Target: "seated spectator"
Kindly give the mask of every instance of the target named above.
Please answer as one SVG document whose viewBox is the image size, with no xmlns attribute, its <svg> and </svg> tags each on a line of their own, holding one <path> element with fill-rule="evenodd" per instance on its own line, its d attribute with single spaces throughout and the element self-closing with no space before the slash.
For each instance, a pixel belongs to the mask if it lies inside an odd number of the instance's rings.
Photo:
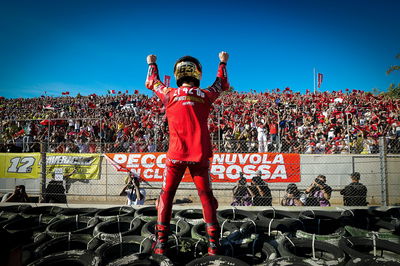
<svg viewBox="0 0 400 266">
<path fill-rule="evenodd" d="M 29 202 L 29 199 L 27 194 L 25 190 L 25 186 L 23 185 L 17 185 L 15 188 L 14 192 L 5 194 L 2 199 L 2 202 Z"/>
<path fill-rule="evenodd" d="M 284 206 L 303 206 L 306 200 L 306 196 L 303 192 L 302 194 L 297 187 L 297 185 L 293 183 L 292 183 L 287 186 L 286 193 L 281 202 L 281 205 Z"/>
<path fill-rule="evenodd" d="M 307 206 L 330 206 L 330 204 L 329 200 L 331 196 L 332 188 L 326 184 L 326 177 L 323 175 L 319 175 L 308 188 L 307 188 L 305 192 L 307 196 L 305 204 Z"/>
<path fill-rule="evenodd" d="M 233 195 L 234 201 L 230 204 L 233 206 L 251 206 L 252 202 L 251 197 L 249 191 L 249 187 L 247 186 L 247 182 L 245 177 L 243 176 L 243 172 L 240 172 L 240 177 L 237 184 L 233 189 Z"/>
<path fill-rule="evenodd" d="M 261 179 L 262 175 L 261 171 L 257 171 L 257 174 L 252 178 L 251 185 L 248 190 L 252 198 L 253 206 L 271 206 L 272 204 L 272 198 L 271 191 L 267 184 L 264 180 Z"/>
<path fill-rule="evenodd" d="M 351 179 L 351 183 L 345 187 L 345 188 L 340 191 L 340 194 L 343 195 L 343 201 L 345 206 L 366 206 L 368 203 L 366 199 L 367 195 L 367 187 L 358 181 L 360 181 L 360 173 L 358 172 L 354 172 L 354 173 L 350 175 Z"/>
<path fill-rule="evenodd" d="M 136 174 L 132 172 L 130 172 L 128 178 L 128 182 L 126 186 L 124 187 L 120 193 L 120 196 L 127 196 L 127 205 L 144 205 L 145 200 L 146 196 L 146 192 L 145 189 L 141 188 L 140 185 L 140 177 Z"/>
</svg>

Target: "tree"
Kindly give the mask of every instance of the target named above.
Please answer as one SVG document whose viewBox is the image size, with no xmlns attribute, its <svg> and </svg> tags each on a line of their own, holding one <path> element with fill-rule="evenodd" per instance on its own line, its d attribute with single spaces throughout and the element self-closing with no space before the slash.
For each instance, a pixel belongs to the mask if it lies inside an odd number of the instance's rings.
<svg viewBox="0 0 400 266">
<path fill-rule="evenodd" d="M 400 83 L 396 85 L 392 83 L 389 87 L 388 90 L 388 96 L 396 98 L 400 98 Z M 400 66 L 398 65 L 393 65 L 395 66 L 391 66 L 386 72 L 387 76 L 388 75 L 394 71 L 396 71 L 400 70 Z M 397 54 L 396 57 L 398 59 L 400 59 L 400 54 Z"/>
</svg>

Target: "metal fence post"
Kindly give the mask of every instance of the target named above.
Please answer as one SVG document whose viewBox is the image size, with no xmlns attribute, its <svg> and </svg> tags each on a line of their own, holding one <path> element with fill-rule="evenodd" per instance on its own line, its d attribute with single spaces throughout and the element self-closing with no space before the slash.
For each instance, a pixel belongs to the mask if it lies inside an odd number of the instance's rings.
<svg viewBox="0 0 400 266">
<path fill-rule="evenodd" d="M 46 187 L 46 170 L 47 166 L 46 164 L 47 158 L 46 160 L 47 143 L 45 142 L 41 142 L 40 149 L 41 147 L 41 174 L 42 182 L 41 187 L 40 196 L 43 200 Z M 40 198 L 39 201 L 40 203 Z"/>
<path fill-rule="evenodd" d="M 379 153 L 380 165 L 381 185 L 381 204 L 386 207 L 388 204 L 388 195 L 387 190 L 388 192 L 387 185 L 387 163 L 386 158 L 387 154 L 386 139 L 385 137 L 380 137 L 379 140 Z"/>
</svg>

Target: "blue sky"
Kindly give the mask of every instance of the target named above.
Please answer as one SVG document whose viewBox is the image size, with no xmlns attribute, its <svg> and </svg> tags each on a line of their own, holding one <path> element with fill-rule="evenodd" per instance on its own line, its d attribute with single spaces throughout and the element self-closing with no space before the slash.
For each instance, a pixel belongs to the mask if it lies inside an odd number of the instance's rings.
<svg viewBox="0 0 400 266">
<path fill-rule="evenodd" d="M 151 53 L 157 54 L 161 75 L 173 75 L 173 63 L 182 55 L 191 55 L 199 59 L 203 66 L 202 88 L 214 82 L 218 61 L 218 52 L 222 50 L 230 53 L 228 71 L 231 84 L 238 91 L 258 90 L 263 91 L 286 87 L 304 93 L 306 89 L 313 90 L 313 68 L 324 75 L 321 91 L 353 89 L 371 91 L 374 87 L 384 92 L 391 83 L 400 83 L 400 73 L 393 73 L 389 76 L 385 73 L 389 66 L 400 64 L 394 56 L 400 52 L 400 21 L 398 17 L 400 1 L 392 0 L 317 0 L 235 1 L 152 1 L 140 0 L 134 1 L 108 0 L 0 0 L 0 95 L 8 98 L 23 97 L 38 97 L 46 91 L 47 95 L 60 96 L 62 91 L 70 91 L 73 96 L 79 93 L 86 95 L 93 93 L 104 94 L 110 89 L 132 92 L 136 89 L 143 93 L 148 93 L 144 86 L 147 71 L 146 56 Z M 171 83 L 175 84 L 173 77 Z"/>
</svg>

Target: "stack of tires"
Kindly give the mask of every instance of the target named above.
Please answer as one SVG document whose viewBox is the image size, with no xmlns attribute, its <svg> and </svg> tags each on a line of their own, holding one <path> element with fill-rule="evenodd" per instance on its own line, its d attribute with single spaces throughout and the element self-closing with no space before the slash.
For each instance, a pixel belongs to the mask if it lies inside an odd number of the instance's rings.
<svg viewBox="0 0 400 266">
<path fill-rule="evenodd" d="M 10 258 L 17 261 L 1 261 L 0 265 L 6 264 L 39 265 L 168 265 L 396 265 L 400 265 L 400 237 L 399 230 L 400 208 L 380 209 L 324 210 L 290 211 L 273 209 L 269 207 L 261 211 L 248 211 L 241 209 L 220 209 L 217 214 L 221 230 L 221 255 L 211 257 L 207 255 L 207 238 L 201 209 L 187 209 L 174 211 L 170 227 L 170 235 L 166 256 L 153 255 L 151 251 L 155 239 L 154 228 L 157 218 L 157 212 L 154 206 L 136 208 L 121 206 L 103 209 L 89 208 L 64 208 L 56 206 L 47 206 L 33 207 L 29 205 L 0 206 L 0 238 L 7 244 L 0 254 L 0 258 Z"/>
</svg>

